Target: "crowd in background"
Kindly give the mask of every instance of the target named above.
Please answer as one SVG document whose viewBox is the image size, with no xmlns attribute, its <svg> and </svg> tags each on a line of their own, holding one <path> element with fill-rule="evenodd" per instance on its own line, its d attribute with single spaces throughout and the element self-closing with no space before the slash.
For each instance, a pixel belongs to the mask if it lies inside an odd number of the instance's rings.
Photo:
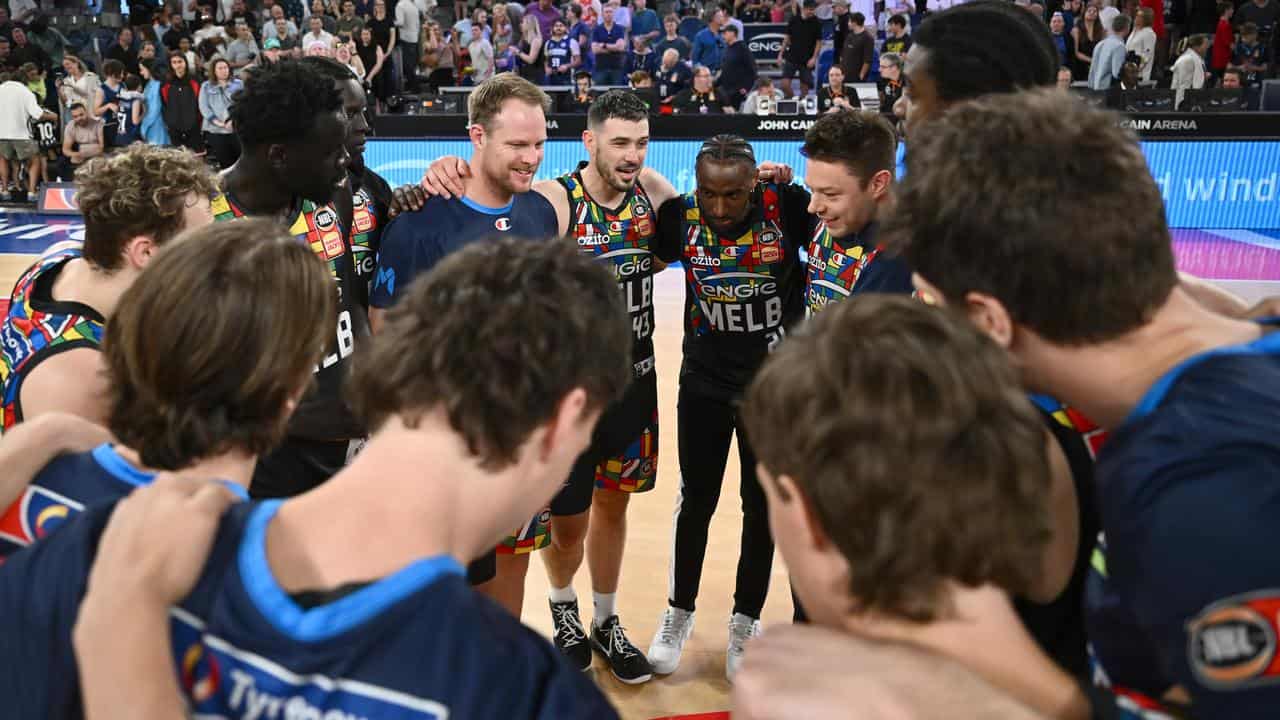
<svg viewBox="0 0 1280 720">
<path fill-rule="evenodd" d="M 773 113 L 784 100 L 797 99 L 800 112 L 819 113 L 871 105 L 890 115 L 905 91 L 903 70 L 913 28 L 927 15 L 961 0 L 654 0 L 531 0 L 527 5 L 481 0 L 143 0 L 131 4 L 115 36 L 75 44 L 51 25 L 37 2 L 10 0 L 0 8 L 0 94 L 0 196 L 4 202 L 48 179 L 69 179 L 76 167 L 97 154 L 137 141 L 186 146 L 224 168 L 240 153 L 227 111 L 248 69 L 289 56 L 324 55 L 337 59 L 365 81 L 375 111 L 394 109 L 400 96 L 476 84 L 498 72 L 513 71 L 543 86 L 564 88 L 556 94 L 560 112 L 584 111 L 601 87 L 631 86 L 643 94 L 657 113 Z M 1209 86 L 1254 87 L 1275 73 L 1274 52 L 1279 0 L 1013 0 L 1045 21 L 1060 52 L 1060 83 L 1111 92 L 1154 86 L 1174 89 L 1180 104 L 1184 91 Z M 743 23 L 774 23 L 785 27 L 777 56 L 761 68 L 747 41 Z M 876 91 L 860 97 L 854 85 L 875 83 Z"/>
</svg>

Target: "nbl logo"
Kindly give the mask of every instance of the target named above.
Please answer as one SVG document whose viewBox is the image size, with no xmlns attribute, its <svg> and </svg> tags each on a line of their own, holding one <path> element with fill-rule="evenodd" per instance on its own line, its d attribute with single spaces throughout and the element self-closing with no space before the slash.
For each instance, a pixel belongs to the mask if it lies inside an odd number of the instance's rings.
<svg viewBox="0 0 1280 720">
<path fill-rule="evenodd" d="M 512 225 L 511 220 L 506 217 L 501 217 L 494 221 L 494 226 L 498 231 L 506 232 L 510 230 Z"/>
<path fill-rule="evenodd" d="M 335 216 L 333 212 L 327 208 L 320 208 L 315 214 L 315 222 L 317 227 L 322 230 L 327 230 L 333 227 L 335 223 Z"/>
</svg>

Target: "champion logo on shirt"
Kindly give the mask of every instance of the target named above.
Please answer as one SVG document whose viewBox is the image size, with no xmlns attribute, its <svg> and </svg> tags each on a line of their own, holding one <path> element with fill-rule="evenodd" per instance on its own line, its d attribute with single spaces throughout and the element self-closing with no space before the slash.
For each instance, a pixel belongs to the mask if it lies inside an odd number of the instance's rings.
<svg viewBox="0 0 1280 720">
<path fill-rule="evenodd" d="M 502 217 L 495 220 L 494 225 L 497 230 L 504 232 L 509 231 L 512 225 L 511 220 L 507 217 Z"/>
</svg>

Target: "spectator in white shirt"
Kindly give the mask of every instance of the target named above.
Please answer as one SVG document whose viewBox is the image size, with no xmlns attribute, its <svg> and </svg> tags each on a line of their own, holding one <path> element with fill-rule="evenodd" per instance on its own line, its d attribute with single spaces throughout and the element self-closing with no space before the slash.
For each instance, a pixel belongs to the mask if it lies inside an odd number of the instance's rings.
<svg viewBox="0 0 1280 720">
<path fill-rule="evenodd" d="M 1126 43 L 1126 50 L 1137 54 L 1141 60 L 1139 71 L 1140 81 L 1146 82 L 1151 80 L 1157 41 L 1156 33 L 1152 27 L 1154 12 L 1151 7 L 1141 7 L 1134 18 L 1135 28 Z"/>
<path fill-rule="evenodd" d="M 39 150 L 31 135 L 29 120 L 57 120 L 56 115 L 41 108 L 34 93 L 22 82 L 12 78 L 7 74 L 0 74 L 0 201 L 7 201 L 10 197 L 10 180 L 16 180 L 17 163 L 27 163 L 28 197 L 35 197 L 39 175 L 36 168 L 40 160 Z"/>
</svg>

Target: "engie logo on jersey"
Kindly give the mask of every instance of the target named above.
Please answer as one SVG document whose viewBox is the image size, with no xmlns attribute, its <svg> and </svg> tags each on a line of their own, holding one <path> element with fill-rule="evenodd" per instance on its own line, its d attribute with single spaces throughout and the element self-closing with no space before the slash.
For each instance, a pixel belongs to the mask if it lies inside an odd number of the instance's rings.
<svg viewBox="0 0 1280 720">
<path fill-rule="evenodd" d="M 1188 647 L 1187 652 L 1189 662 L 1197 678 L 1208 687 L 1233 690 L 1280 681 L 1280 660 L 1277 656 L 1277 626 L 1280 621 L 1280 588 L 1225 598 L 1210 605 L 1187 624 Z"/>
<path fill-rule="evenodd" d="M 511 220 L 506 217 L 502 217 L 495 220 L 494 227 L 501 232 L 506 232 L 510 230 L 512 226 Z"/>
</svg>

